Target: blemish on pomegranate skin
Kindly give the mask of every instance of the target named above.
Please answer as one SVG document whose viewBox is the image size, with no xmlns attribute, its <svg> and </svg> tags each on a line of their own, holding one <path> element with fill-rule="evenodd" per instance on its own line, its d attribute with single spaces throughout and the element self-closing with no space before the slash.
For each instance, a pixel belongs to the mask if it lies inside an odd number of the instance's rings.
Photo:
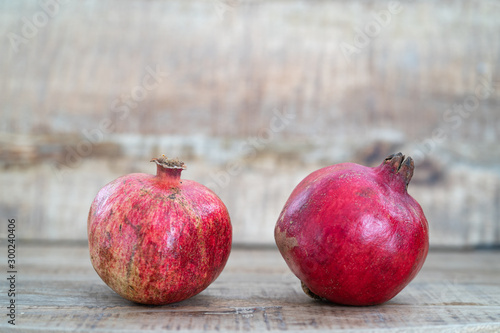
<svg viewBox="0 0 500 333">
<path fill-rule="evenodd" d="M 355 195 L 366 198 L 370 198 L 376 193 L 370 188 L 363 188 L 363 189 L 355 193 L 357 194 Z"/>
<path fill-rule="evenodd" d="M 286 232 L 282 231 L 279 229 L 276 230 L 275 237 L 278 241 L 279 239 L 279 245 L 283 250 L 285 252 L 291 251 L 294 247 L 298 246 L 298 243 L 296 238 L 292 237 L 288 237 L 286 236 Z"/>
</svg>

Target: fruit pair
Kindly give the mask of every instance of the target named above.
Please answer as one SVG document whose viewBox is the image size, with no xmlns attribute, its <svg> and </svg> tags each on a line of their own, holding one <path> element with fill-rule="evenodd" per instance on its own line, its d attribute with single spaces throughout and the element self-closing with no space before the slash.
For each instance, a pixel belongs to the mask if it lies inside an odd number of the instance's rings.
<svg viewBox="0 0 500 333">
<path fill-rule="evenodd" d="M 389 156 L 379 167 L 371 168 L 351 163 L 338 164 L 318 170 L 308 176 L 295 188 L 282 211 L 275 228 L 275 239 L 280 251 L 293 273 L 301 280 L 305 292 L 315 298 L 323 298 L 340 304 L 359 305 L 370 305 L 383 303 L 396 295 L 413 279 L 422 266 L 428 251 L 428 225 L 420 206 L 406 191 L 414 169 L 413 160 L 399 153 Z M 144 304 L 166 304 L 180 301 L 198 294 L 217 278 L 226 264 L 231 248 L 232 230 L 228 212 L 224 204 L 211 190 L 196 182 L 180 179 L 181 172 L 185 167 L 182 162 L 163 157 L 151 160 L 157 163 L 157 175 L 131 174 L 118 178 L 101 189 L 92 203 L 88 219 L 88 235 L 91 261 L 95 269 L 104 282 L 124 298 Z"/>
</svg>

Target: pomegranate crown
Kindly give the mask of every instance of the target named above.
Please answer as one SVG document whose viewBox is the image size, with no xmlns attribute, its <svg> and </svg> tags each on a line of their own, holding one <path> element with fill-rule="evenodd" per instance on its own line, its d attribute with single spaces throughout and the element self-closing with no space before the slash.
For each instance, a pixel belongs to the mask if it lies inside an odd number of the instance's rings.
<svg viewBox="0 0 500 333">
<path fill-rule="evenodd" d="M 414 163 L 413 159 L 409 156 L 405 157 L 401 152 L 397 152 L 399 153 L 389 155 L 384 161 L 381 165 L 388 165 L 392 167 L 393 171 L 400 176 L 403 180 L 405 184 L 405 188 L 407 188 L 410 181 L 413 175 L 414 169 Z"/>
<path fill-rule="evenodd" d="M 157 158 L 153 158 L 150 162 L 155 162 L 156 164 L 168 169 L 180 169 L 184 170 L 187 168 L 183 161 L 181 161 L 177 158 L 173 159 L 169 159 L 164 155 L 160 156 L 162 157 Z"/>
</svg>

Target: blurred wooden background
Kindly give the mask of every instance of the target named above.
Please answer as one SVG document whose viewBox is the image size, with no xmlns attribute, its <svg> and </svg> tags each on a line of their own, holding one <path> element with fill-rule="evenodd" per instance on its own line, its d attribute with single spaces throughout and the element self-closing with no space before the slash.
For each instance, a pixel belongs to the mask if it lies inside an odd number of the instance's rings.
<svg viewBox="0 0 500 333">
<path fill-rule="evenodd" d="M 299 1 L 192 1 L 52 1 L 4 1 L 0 3 L 0 100 L 1 104 L 0 141 L 0 211 L 2 218 L 17 218 L 19 239 L 86 240 L 86 218 L 91 201 L 102 185 L 129 172 L 155 172 L 148 159 L 162 154 L 183 159 L 189 167 L 183 176 L 210 186 L 228 205 L 234 228 L 235 244 L 273 244 L 273 228 L 280 211 L 294 186 L 310 172 L 327 165 L 349 161 L 375 166 L 389 153 L 400 151 L 414 157 L 418 163 L 409 191 L 421 204 L 430 222 L 432 247 L 460 247 L 500 245 L 500 22 L 500 4 L 495 1 Z"/>
</svg>

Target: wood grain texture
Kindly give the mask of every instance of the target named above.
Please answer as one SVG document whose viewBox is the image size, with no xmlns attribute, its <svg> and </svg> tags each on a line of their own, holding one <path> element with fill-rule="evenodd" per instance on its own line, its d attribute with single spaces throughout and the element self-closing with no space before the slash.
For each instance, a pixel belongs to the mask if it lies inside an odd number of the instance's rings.
<svg viewBox="0 0 500 333">
<path fill-rule="evenodd" d="M 86 240 L 85 221 L 92 198 L 104 184 L 128 172 L 152 172 L 147 161 L 161 154 L 182 158 L 189 166 L 184 176 L 210 186 L 227 204 L 234 226 L 234 241 L 240 244 L 272 244 L 273 225 L 293 187 L 311 171 L 331 164 L 350 161 L 372 166 L 378 164 L 386 155 L 399 151 L 421 160 L 409 190 L 422 205 L 431 225 L 431 245 L 453 247 L 500 245 L 500 19 L 500 7 L 495 1 L 457 0 L 438 2 L 430 0 L 400 1 L 401 10 L 390 16 L 373 38 L 359 39 L 357 31 L 377 28 L 374 13 L 387 13 L 388 0 L 325 1 L 193 0 L 91 0 L 83 2 L 61 1 L 48 20 L 29 34 L 26 24 L 47 15 L 38 1 L 0 1 L 0 34 L 4 42 L 0 58 L 0 184 L 9 190 L 0 192 L 0 215 L 19 219 L 25 227 L 19 231 L 19 239 Z M 354 55 L 346 57 L 340 46 L 357 41 L 362 44 Z M 11 43 L 13 34 L 25 38 L 21 44 Z M 234 164 L 241 167 L 239 172 L 232 172 Z"/>
<path fill-rule="evenodd" d="M 383 305 L 370 307 L 347 307 L 312 300 L 302 293 L 298 280 L 290 272 L 276 249 L 234 249 L 225 270 L 215 282 L 199 295 L 180 303 L 164 306 L 141 306 L 122 299 L 101 281 L 90 265 L 87 247 L 60 245 L 38 246 L 21 244 L 18 251 L 19 261 L 16 332 L 158 332 L 167 330 L 201 332 L 267 331 L 394 332 L 496 332 L 500 329 L 500 253 L 496 251 L 464 252 L 431 252 L 422 271 L 413 282 L 392 300 Z M 0 331 L 10 328 L 4 317 L 0 323 Z"/>
</svg>

